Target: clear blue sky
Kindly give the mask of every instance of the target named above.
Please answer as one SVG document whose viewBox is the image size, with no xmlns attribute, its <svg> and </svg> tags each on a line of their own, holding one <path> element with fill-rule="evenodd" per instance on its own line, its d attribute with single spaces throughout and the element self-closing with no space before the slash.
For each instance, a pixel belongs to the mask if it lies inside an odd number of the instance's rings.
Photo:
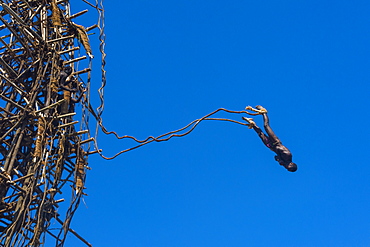
<svg viewBox="0 0 370 247">
<path fill-rule="evenodd" d="M 297 173 L 289 173 L 274 161 L 274 154 L 264 146 L 254 131 L 240 125 L 222 122 L 203 122 L 190 135 L 163 143 L 153 143 L 120 156 L 112 161 L 105 161 L 97 155 L 90 157 L 85 201 L 80 207 L 70 226 L 95 246 L 175 247 L 206 246 L 219 247 L 270 246 L 337 246 L 370 246 L 369 145 L 369 102 L 370 34 L 370 1 L 329 1 L 325 0 L 295 1 L 291 0 L 273 1 L 162 0 L 156 1 L 106 1 L 107 66 L 106 107 L 103 117 L 106 127 L 123 135 L 131 135 L 143 139 L 150 135 L 156 136 L 178 128 L 220 107 L 242 111 L 245 106 L 261 104 L 268 109 L 272 128 L 293 154 L 293 158 L 299 167 Z M 107 157 L 135 144 L 130 141 L 117 141 L 111 136 L 100 135 L 98 141 Z M 99 53 L 97 47 L 97 35 L 91 35 L 95 57 L 93 85 L 99 86 Z M 89 27 L 97 21 L 93 10 L 74 21 Z M 85 246 L 70 234 L 66 246 Z M 81 1 L 71 3 L 75 12 L 89 7 Z M 221 113 L 217 117 L 228 117 L 239 120 L 241 116 Z M 262 117 L 256 116 L 256 123 L 262 126 Z"/>
</svg>

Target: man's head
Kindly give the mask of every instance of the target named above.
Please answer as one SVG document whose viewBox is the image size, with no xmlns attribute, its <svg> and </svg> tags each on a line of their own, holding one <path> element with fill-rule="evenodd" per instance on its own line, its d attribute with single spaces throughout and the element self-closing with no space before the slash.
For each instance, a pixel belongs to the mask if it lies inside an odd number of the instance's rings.
<svg viewBox="0 0 370 247">
<path fill-rule="evenodd" d="M 293 172 L 297 171 L 297 165 L 294 163 L 292 162 L 287 165 L 284 165 L 284 166 L 288 171 Z"/>
<path fill-rule="evenodd" d="M 67 65 L 64 69 L 65 73 L 69 76 L 72 72 L 72 67 L 68 66 Z"/>
</svg>

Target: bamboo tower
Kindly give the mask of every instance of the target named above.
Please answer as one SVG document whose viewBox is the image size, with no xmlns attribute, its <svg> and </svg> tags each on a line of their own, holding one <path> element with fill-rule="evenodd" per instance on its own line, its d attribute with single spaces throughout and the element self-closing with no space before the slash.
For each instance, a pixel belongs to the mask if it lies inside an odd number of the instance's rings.
<svg viewBox="0 0 370 247">
<path fill-rule="evenodd" d="M 81 76 L 86 76 L 91 72 L 89 67 L 76 71 L 81 61 L 89 61 L 92 57 L 87 32 L 95 27 L 86 28 L 73 22 L 74 18 L 84 12 L 71 15 L 69 0 L 0 0 L 0 206 L 0 246 L 44 246 L 46 242 L 63 247 L 67 233 L 72 233 L 89 246 L 91 245 L 70 228 L 71 220 L 79 204 L 83 191 L 89 152 L 88 143 L 93 139 L 89 137 L 87 128 L 88 114 L 86 109 L 89 85 L 82 80 Z M 58 210 L 61 205 L 68 209 L 61 214 Z M 78 117 L 79 121 L 74 120 Z"/>
</svg>

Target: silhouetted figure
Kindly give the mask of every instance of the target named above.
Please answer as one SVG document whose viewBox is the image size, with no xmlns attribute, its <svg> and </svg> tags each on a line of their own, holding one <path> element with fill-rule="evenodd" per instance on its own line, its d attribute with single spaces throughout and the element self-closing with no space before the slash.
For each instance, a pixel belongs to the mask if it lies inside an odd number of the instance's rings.
<svg viewBox="0 0 370 247">
<path fill-rule="evenodd" d="M 71 82 L 66 79 L 71 75 L 72 71 L 72 68 L 69 66 L 65 67 L 60 73 L 60 87 L 65 90 L 70 91 L 72 91 L 75 92 L 68 87 L 68 86 L 70 83 Z"/>
<path fill-rule="evenodd" d="M 294 173 L 297 169 L 297 165 L 292 162 L 292 155 L 288 148 L 286 148 L 275 134 L 271 128 L 269 124 L 269 120 L 266 109 L 261 106 L 256 106 L 257 111 L 251 107 L 247 107 L 246 109 L 255 111 L 262 115 L 264 120 L 264 128 L 267 134 L 267 135 L 256 125 L 252 118 L 243 117 L 243 119 L 249 123 L 249 128 L 253 128 L 266 146 L 271 150 L 276 153 L 275 160 L 279 162 L 279 164 L 285 167 L 289 171 Z"/>
<path fill-rule="evenodd" d="M 79 103 L 82 98 L 84 95 L 85 90 L 84 89 L 80 89 L 78 85 L 78 81 L 74 78 L 69 78 L 72 73 L 72 69 L 70 66 L 66 66 L 60 73 L 60 87 L 63 91 L 63 97 L 65 101 L 61 106 L 61 114 L 66 114 L 70 112 L 74 112 L 74 104 Z M 78 93 L 76 92 L 80 91 L 80 96 L 76 99 L 72 97 L 72 93 Z"/>
</svg>

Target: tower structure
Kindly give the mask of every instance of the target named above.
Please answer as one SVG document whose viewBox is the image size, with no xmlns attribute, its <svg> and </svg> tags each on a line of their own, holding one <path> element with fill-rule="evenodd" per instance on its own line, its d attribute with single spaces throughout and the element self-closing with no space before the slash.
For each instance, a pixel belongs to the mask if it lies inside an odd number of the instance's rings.
<svg viewBox="0 0 370 247">
<path fill-rule="evenodd" d="M 73 22 L 74 18 L 84 12 L 71 15 L 69 0 L 0 0 L 0 7 L 0 246 L 42 246 L 47 242 L 55 241 L 55 246 L 63 246 L 67 233 L 71 232 L 88 245 L 90 245 L 70 228 L 71 219 L 79 204 L 84 188 L 85 173 L 89 151 L 87 144 L 90 140 L 87 128 L 88 112 L 84 106 L 88 100 L 89 85 L 80 78 L 84 75 L 89 74 L 90 68 L 79 69 L 81 60 L 88 61 L 92 58 L 87 32 L 94 27 L 86 28 Z M 61 205 L 67 205 L 65 212 L 58 211 Z M 68 198 L 68 189 L 72 197 Z"/>
</svg>

